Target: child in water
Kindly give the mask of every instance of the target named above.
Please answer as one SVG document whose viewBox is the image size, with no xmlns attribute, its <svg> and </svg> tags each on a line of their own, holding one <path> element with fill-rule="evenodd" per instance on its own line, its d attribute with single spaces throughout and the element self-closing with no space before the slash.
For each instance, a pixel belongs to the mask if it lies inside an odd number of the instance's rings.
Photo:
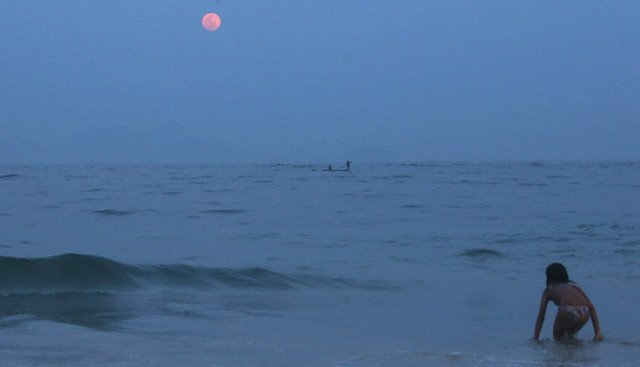
<svg viewBox="0 0 640 367">
<path fill-rule="evenodd" d="M 595 335 L 594 340 L 599 341 L 603 339 L 596 311 L 590 300 L 583 290 L 575 283 L 569 280 L 568 274 L 566 269 L 561 263 L 553 263 L 546 268 L 547 286 L 543 293 L 534 333 L 534 340 L 538 340 L 545 317 L 547 305 L 550 300 L 558 306 L 558 310 L 553 328 L 553 335 L 554 339 L 558 339 L 567 337 L 571 337 L 579 331 L 587 322 L 591 316 Z"/>
</svg>

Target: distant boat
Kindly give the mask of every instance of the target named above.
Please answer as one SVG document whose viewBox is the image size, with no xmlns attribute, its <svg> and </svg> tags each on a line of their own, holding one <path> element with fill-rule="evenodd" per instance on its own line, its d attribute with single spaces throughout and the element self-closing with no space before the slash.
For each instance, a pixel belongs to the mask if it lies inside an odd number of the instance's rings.
<svg viewBox="0 0 640 367">
<path fill-rule="evenodd" d="M 323 169 L 320 171 L 329 172 L 350 172 L 350 169 L 351 161 L 347 160 L 346 163 L 346 168 L 335 169 L 331 166 L 333 165 L 329 165 L 327 169 Z M 316 169 L 313 170 L 316 171 Z"/>
</svg>

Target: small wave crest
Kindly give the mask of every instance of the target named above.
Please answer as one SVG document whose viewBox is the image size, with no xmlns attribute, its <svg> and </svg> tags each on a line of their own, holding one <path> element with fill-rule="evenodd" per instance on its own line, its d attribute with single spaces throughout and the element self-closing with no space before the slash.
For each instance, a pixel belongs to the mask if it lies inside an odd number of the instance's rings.
<svg viewBox="0 0 640 367">
<path fill-rule="evenodd" d="M 231 215 L 238 214 L 242 214 L 246 212 L 245 210 L 241 209 L 213 209 L 209 210 L 203 210 L 199 213 L 214 214 Z"/>
<path fill-rule="evenodd" d="M 111 209 L 104 209 L 102 210 L 97 210 L 93 212 L 96 214 L 106 216 L 123 216 L 133 214 L 136 212 L 132 211 L 119 210 Z"/>
<path fill-rule="evenodd" d="M 65 254 L 46 258 L 30 258 L 0 257 L 0 292 L 54 292 L 80 290 L 85 291 L 104 291 L 136 289 L 152 286 L 174 287 L 247 288 L 282 290 L 297 288 L 353 288 L 373 290 L 390 289 L 394 288 L 375 281 L 360 281 L 337 277 L 328 277 L 309 274 L 298 274 L 286 275 L 259 267 L 239 268 L 219 268 L 197 267 L 184 264 L 156 265 L 129 265 L 98 256 L 74 254 Z"/>
<path fill-rule="evenodd" d="M 506 257 L 506 254 L 502 252 L 496 250 L 484 248 L 474 248 L 472 249 L 468 249 L 458 254 L 460 256 L 471 258 L 499 258 Z"/>
<path fill-rule="evenodd" d="M 20 176 L 17 174 L 3 174 L 5 175 L 0 175 L 0 180 L 16 179 Z"/>
</svg>

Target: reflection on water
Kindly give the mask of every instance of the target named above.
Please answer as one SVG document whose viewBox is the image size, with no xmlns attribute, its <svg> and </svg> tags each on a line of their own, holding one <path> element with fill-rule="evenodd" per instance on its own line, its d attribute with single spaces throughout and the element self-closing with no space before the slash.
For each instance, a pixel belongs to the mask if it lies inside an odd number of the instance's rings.
<svg viewBox="0 0 640 367">
<path fill-rule="evenodd" d="M 599 355 L 596 351 L 599 343 L 573 338 L 558 341 L 548 339 L 537 343 L 537 351 L 541 360 L 541 365 L 550 367 L 579 366 L 593 366 L 599 364 Z"/>
</svg>

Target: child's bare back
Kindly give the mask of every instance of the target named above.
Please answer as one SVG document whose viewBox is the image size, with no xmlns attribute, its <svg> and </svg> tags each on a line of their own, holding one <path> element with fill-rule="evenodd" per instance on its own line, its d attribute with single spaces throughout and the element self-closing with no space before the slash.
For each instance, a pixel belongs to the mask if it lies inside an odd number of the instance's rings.
<svg viewBox="0 0 640 367">
<path fill-rule="evenodd" d="M 601 341 L 603 337 L 600 331 L 599 322 L 595 308 L 586 294 L 578 285 L 568 279 L 568 275 L 564 266 L 558 263 L 555 263 L 548 266 L 546 271 L 547 279 L 547 286 L 543 292 L 538 317 L 536 323 L 534 334 L 534 340 L 538 340 L 544 319 L 548 302 L 551 301 L 558 306 L 558 310 L 553 329 L 554 340 L 566 337 L 571 337 L 581 329 L 591 317 L 595 335 L 594 340 Z"/>
</svg>

